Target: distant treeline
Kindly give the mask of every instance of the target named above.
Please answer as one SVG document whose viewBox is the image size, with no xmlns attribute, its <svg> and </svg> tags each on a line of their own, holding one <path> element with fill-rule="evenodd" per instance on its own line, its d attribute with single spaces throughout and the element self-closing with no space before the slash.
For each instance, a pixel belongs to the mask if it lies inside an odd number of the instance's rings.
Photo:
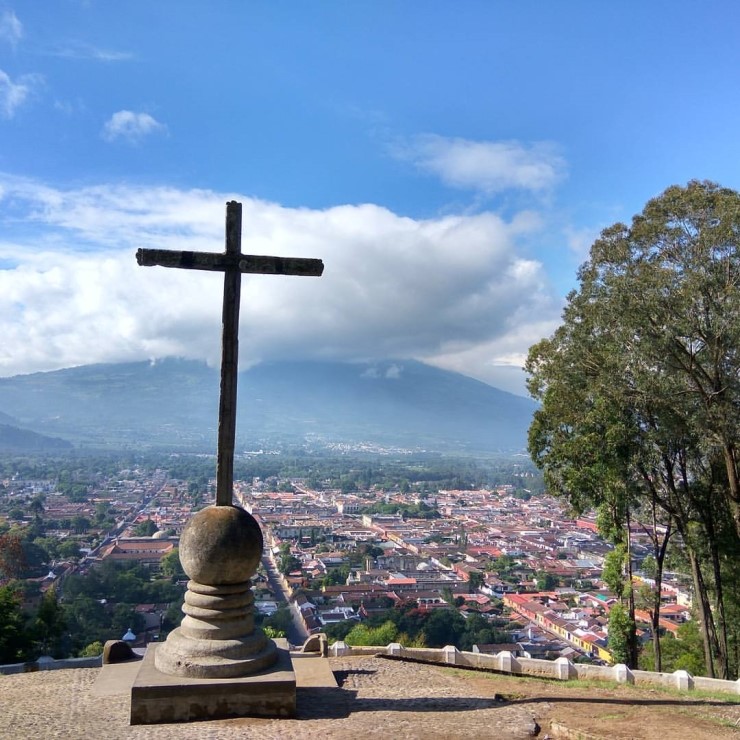
<svg viewBox="0 0 740 740">
<path fill-rule="evenodd" d="M 539 493 L 543 490 L 542 475 L 527 457 L 456 458 L 431 455 L 409 455 L 399 456 L 381 455 L 333 456 L 295 451 L 279 455 L 238 456 L 233 471 L 237 480 L 251 481 L 255 479 L 271 482 L 277 491 L 278 481 L 300 479 L 313 489 L 338 489 L 349 492 L 377 487 L 387 490 L 417 491 L 421 493 L 433 493 L 441 489 L 465 490 L 510 485 L 516 494 Z M 86 453 L 71 451 L 67 454 L 10 454 L 0 455 L 0 479 L 15 477 L 28 480 L 57 480 L 63 491 L 80 500 L 85 488 L 127 469 L 150 470 L 166 470 L 171 478 L 187 481 L 202 490 L 215 475 L 215 457 L 198 455 L 150 453 Z"/>
</svg>

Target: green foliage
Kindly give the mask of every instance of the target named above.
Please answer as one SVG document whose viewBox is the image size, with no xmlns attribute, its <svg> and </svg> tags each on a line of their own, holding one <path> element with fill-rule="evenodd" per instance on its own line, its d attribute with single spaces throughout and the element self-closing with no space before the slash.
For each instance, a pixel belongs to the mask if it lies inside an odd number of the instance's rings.
<svg viewBox="0 0 740 740">
<path fill-rule="evenodd" d="M 145 537 L 151 536 L 158 531 L 156 524 L 150 519 L 145 519 L 147 520 L 137 523 L 133 529 L 134 536 Z"/>
<path fill-rule="evenodd" d="M 621 604 L 614 604 L 609 612 L 608 633 L 608 648 L 612 655 L 615 663 L 621 663 L 629 665 L 631 652 L 630 647 L 632 636 L 634 629 L 634 625 L 627 612 Z"/>
<path fill-rule="evenodd" d="M 122 564 L 106 561 L 90 570 L 85 576 L 73 575 L 65 580 L 64 616 L 68 624 L 68 631 L 72 636 L 72 643 L 68 650 L 77 651 L 91 642 L 118 639 L 130 628 L 135 632 L 141 631 L 144 621 L 142 616 L 135 612 L 135 605 L 145 603 L 167 603 L 171 605 L 165 617 L 165 629 L 171 629 L 181 621 L 182 613 L 178 610 L 182 602 L 183 589 L 167 578 L 152 580 L 150 571 L 145 567 L 134 564 Z"/>
<path fill-rule="evenodd" d="M 365 543 L 360 546 L 359 550 L 363 556 L 368 556 L 374 559 L 384 554 L 384 550 L 380 547 L 371 543 Z"/>
<path fill-rule="evenodd" d="M 48 555 L 44 549 L 34 542 L 25 538 L 22 542 L 23 557 L 22 562 L 26 565 L 21 575 L 26 578 L 31 577 L 36 577 L 44 575 L 48 572 L 47 564 L 48 560 Z"/>
<path fill-rule="evenodd" d="M 661 649 L 662 671 L 671 672 L 678 670 L 685 670 L 696 676 L 705 675 L 705 667 L 701 636 L 696 621 L 692 620 L 680 626 L 678 632 L 678 639 L 667 636 L 661 641 Z M 638 666 L 643 670 L 655 670 L 655 664 L 653 652 L 649 643 L 643 647 Z"/>
<path fill-rule="evenodd" d="M 119 603 L 115 605 L 110 613 L 110 629 L 114 637 L 121 638 L 130 628 L 135 634 L 144 630 L 145 622 L 144 617 L 139 613 L 135 611 L 135 604 L 125 603 Z"/>
<path fill-rule="evenodd" d="M 75 503 L 84 503 L 88 500 L 89 492 L 89 487 L 86 485 L 78 483 L 68 483 L 60 482 L 57 486 L 58 490 L 65 495 L 70 502 Z"/>
<path fill-rule="evenodd" d="M 26 620 L 20 606 L 20 594 L 17 589 L 3 585 L 0 589 L 0 663 L 14 663 L 27 659 L 27 652 L 30 648 L 30 637 L 27 632 L 25 624 Z"/>
<path fill-rule="evenodd" d="M 91 525 L 91 521 L 86 517 L 78 515 L 71 518 L 71 529 L 77 534 L 84 534 L 90 529 Z"/>
<path fill-rule="evenodd" d="M 620 599 L 624 597 L 627 586 L 625 578 L 625 567 L 627 554 L 626 548 L 623 544 L 619 544 L 612 550 L 607 553 L 604 559 L 604 564 L 602 572 L 602 578 L 612 592 Z"/>
<path fill-rule="evenodd" d="M 349 573 L 349 566 L 341 566 L 341 567 L 329 570 L 323 580 L 323 586 L 346 584 Z"/>
<path fill-rule="evenodd" d="M 0 577 L 4 577 L 9 579 L 19 577 L 26 567 L 25 555 L 23 547 L 23 540 L 19 533 L 9 532 L 0 535 Z"/>
<path fill-rule="evenodd" d="M 550 591 L 557 587 L 558 583 L 558 579 L 552 574 L 545 571 L 537 571 L 535 575 L 535 580 L 536 580 L 538 589 L 542 591 Z"/>
<path fill-rule="evenodd" d="M 657 575 L 658 571 L 658 566 L 655 557 L 652 555 L 647 555 L 643 560 L 640 566 L 640 570 L 644 573 L 647 578 L 655 579 Z"/>
<path fill-rule="evenodd" d="M 44 554 L 44 562 L 50 562 L 59 557 L 60 551 L 60 540 L 55 537 L 38 537 L 34 539 L 33 544 L 41 549 Z"/>
<path fill-rule="evenodd" d="M 113 511 L 109 501 L 100 501 L 96 503 L 95 510 L 94 522 L 97 527 L 105 528 L 107 529 L 114 525 Z"/>
<path fill-rule="evenodd" d="M 109 639 L 119 639 L 121 635 L 113 634 L 110 624 L 110 618 L 105 606 L 101 601 L 86 595 L 77 595 L 76 598 L 65 600 L 65 615 L 71 631 L 79 645 L 84 645 L 97 640 L 104 642 Z"/>
<path fill-rule="evenodd" d="M 99 641 L 94 641 L 83 648 L 78 652 L 78 657 L 96 657 L 102 654 L 104 650 L 104 644 Z"/>
<path fill-rule="evenodd" d="M 483 573 L 479 571 L 471 571 L 470 574 L 468 584 L 468 589 L 469 593 L 476 593 L 479 588 L 485 584 L 485 577 Z"/>
<path fill-rule="evenodd" d="M 397 627 L 393 622 L 389 620 L 377 627 L 372 627 L 364 623 L 356 624 L 344 638 L 346 643 L 353 646 L 384 646 L 396 641 L 398 633 Z"/>
<path fill-rule="evenodd" d="M 57 600 L 55 588 L 49 588 L 44 595 L 32 624 L 30 633 L 34 643 L 35 650 L 40 654 L 51 655 L 56 658 L 64 657 L 62 639 L 67 627 L 67 621 L 64 614 L 64 610 Z"/>
<path fill-rule="evenodd" d="M 437 609 L 432 610 L 424 622 L 422 631 L 425 636 L 426 642 L 429 647 L 443 647 L 447 645 L 455 645 L 459 647 L 460 641 L 466 629 L 466 621 L 456 609 Z"/>
<path fill-rule="evenodd" d="M 500 575 L 505 575 L 511 572 L 516 566 L 515 560 L 510 555 L 501 555 L 488 563 L 486 569 Z"/>
<path fill-rule="evenodd" d="M 173 550 L 162 557 L 160 564 L 160 570 L 163 575 L 169 578 L 173 578 L 180 579 L 186 577 L 180 561 L 178 548 L 173 548 Z"/>
<path fill-rule="evenodd" d="M 58 546 L 58 556 L 65 559 L 72 558 L 79 558 L 81 554 L 79 543 L 75 540 L 68 538 L 60 542 Z"/>
<path fill-rule="evenodd" d="M 45 500 L 45 496 L 42 494 L 33 497 L 28 506 L 29 511 L 33 514 L 38 517 L 43 515 L 45 509 L 44 504 Z"/>
<path fill-rule="evenodd" d="M 184 593 L 179 600 L 171 602 L 168 606 L 163 619 L 163 629 L 165 633 L 167 633 L 179 626 L 184 616 L 182 609 L 184 601 Z"/>
<path fill-rule="evenodd" d="M 354 645 L 386 645 L 392 642 L 399 642 L 407 647 L 443 647 L 450 644 L 465 650 L 470 650 L 474 644 L 487 644 L 506 641 L 509 636 L 496 630 L 490 621 L 478 614 L 471 613 L 466 621 L 455 608 L 437 608 L 427 611 L 420 610 L 413 603 L 387 610 L 382 615 L 374 616 L 359 624 L 350 620 L 326 627 L 325 632 L 330 640 L 342 640 Z"/>
<path fill-rule="evenodd" d="M 509 638 L 507 634 L 500 631 L 495 628 L 492 623 L 478 614 L 472 613 L 468 618 L 465 623 L 464 631 L 453 644 L 457 646 L 462 650 L 472 650 L 473 645 L 480 645 L 507 642 Z"/>
<path fill-rule="evenodd" d="M 277 611 L 264 619 L 262 626 L 263 629 L 269 628 L 279 632 L 286 634 L 292 629 L 293 624 L 293 620 L 290 609 L 287 605 L 282 605 L 278 607 Z"/>
<path fill-rule="evenodd" d="M 302 565 L 300 559 L 291 554 L 286 556 L 281 556 L 278 566 L 280 572 L 286 575 L 295 571 L 300 571 Z"/>
<path fill-rule="evenodd" d="M 344 641 L 347 635 L 357 624 L 354 620 L 345 620 L 333 624 L 325 625 L 324 630 L 330 642 L 338 641 Z"/>
<path fill-rule="evenodd" d="M 424 538 L 424 543 L 427 544 L 435 543 L 438 544 L 442 543 L 448 538 L 440 533 L 434 533 Z"/>
<path fill-rule="evenodd" d="M 627 513 L 650 518 L 657 509 L 661 521 L 675 525 L 687 554 L 697 600 L 709 675 L 736 673 L 731 644 L 738 629 L 727 618 L 737 608 L 729 574 L 740 550 L 740 416 L 740 194 L 711 183 L 692 181 L 685 188 L 674 186 L 649 202 L 631 225 L 617 224 L 603 231 L 579 273 L 579 289 L 570 293 L 561 324 L 553 336 L 531 347 L 527 362 L 530 393 L 541 402 L 529 431 L 529 449 L 535 463 L 543 470 L 548 489 L 566 498 L 575 511 L 597 507 L 601 532 L 618 545 L 625 541 Z"/>
</svg>

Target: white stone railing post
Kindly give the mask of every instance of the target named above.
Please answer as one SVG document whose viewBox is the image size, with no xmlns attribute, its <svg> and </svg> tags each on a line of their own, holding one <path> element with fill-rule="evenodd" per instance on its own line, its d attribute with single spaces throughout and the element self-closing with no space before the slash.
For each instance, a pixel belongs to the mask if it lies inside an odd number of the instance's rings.
<svg viewBox="0 0 740 740">
<path fill-rule="evenodd" d="M 342 641 L 337 641 L 331 646 L 330 651 L 333 657 L 340 657 L 351 653 L 351 647 Z"/>
<path fill-rule="evenodd" d="M 403 655 L 403 646 L 399 643 L 390 643 L 387 647 L 387 654 L 391 656 L 400 657 Z"/>
<path fill-rule="evenodd" d="M 612 667 L 613 679 L 619 683 L 634 684 L 634 676 L 629 668 L 624 664 L 617 664 Z"/>
<path fill-rule="evenodd" d="M 514 659 L 513 654 L 509 651 L 501 651 L 496 656 L 498 665 L 497 666 L 498 670 L 511 674 L 513 673 Z"/>
<path fill-rule="evenodd" d="M 564 657 L 562 657 L 555 660 L 556 676 L 559 680 L 568 680 L 572 678 L 577 678 L 577 672 L 575 666 L 571 661 Z"/>
<path fill-rule="evenodd" d="M 693 689 L 694 682 L 693 677 L 685 670 L 675 670 L 673 674 L 676 689 L 689 691 L 688 690 Z"/>
<path fill-rule="evenodd" d="M 457 648 L 453 645 L 448 645 L 443 648 L 444 663 L 452 665 L 457 665 L 458 661 L 458 652 Z"/>
</svg>

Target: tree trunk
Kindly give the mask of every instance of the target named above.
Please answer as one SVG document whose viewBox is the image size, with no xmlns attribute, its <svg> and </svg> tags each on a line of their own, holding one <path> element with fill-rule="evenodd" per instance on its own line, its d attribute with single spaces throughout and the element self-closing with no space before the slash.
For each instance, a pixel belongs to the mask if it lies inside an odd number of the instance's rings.
<svg viewBox="0 0 740 740">
<path fill-rule="evenodd" d="M 703 642 L 706 670 L 709 677 L 716 677 L 714 657 L 720 653 L 714 618 L 699 558 L 690 534 L 691 519 L 681 493 L 675 488 L 675 479 L 669 478 L 668 482 L 676 506 L 672 512 L 677 529 L 682 538 L 690 563 L 694 588 L 696 605 L 699 613 L 699 624 Z M 693 493 L 688 470 L 685 451 L 679 455 L 678 467 L 682 484 L 682 493 L 689 495 L 696 510 L 702 511 L 707 507 L 706 502 L 697 498 Z M 673 472 L 673 465 L 667 465 L 666 470 Z M 709 534 L 705 529 L 705 535 Z"/>
<path fill-rule="evenodd" d="M 626 518 L 626 556 L 627 560 L 626 564 L 628 584 L 628 607 L 630 623 L 631 624 L 629 638 L 629 668 L 633 669 L 637 668 L 638 662 L 638 650 L 636 630 L 635 613 L 635 603 L 632 565 L 631 550 L 631 522 L 629 505 L 627 506 L 625 514 Z"/>
<path fill-rule="evenodd" d="M 708 537 L 710 545 L 712 565 L 715 584 L 716 598 L 716 610 L 719 628 L 717 638 L 718 655 L 719 669 L 720 673 L 719 678 L 723 679 L 727 679 L 729 675 L 729 659 L 727 647 L 727 629 L 724 599 L 719 551 L 715 534 L 712 526 L 712 531 L 708 532 Z"/>
<path fill-rule="evenodd" d="M 708 677 L 715 678 L 712 633 L 714 632 L 712 615 L 703 578 L 696 554 L 692 548 L 687 545 L 687 553 L 690 562 L 697 606 L 699 611 L 699 625 L 704 647 L 705 664 Z"/>
<path fill-rule="evenodd" d="M 736 455 L 734 445 L 730 443 L 726 443 L 723 448 L 723 454 L 728 482 L 728 501 L 734 522 L 736 534 L 740 539 L 740 485 Z"/>
<path fill-rule="evenodd" d="M 659 632 L 661 627 L 659 625 L 660 619 L 662 584 L 662 577 L 664 562 L 668 544 L 672 531 L 670 521 L 667 526 L 665 534 L 663 538 L 662 543 L 658 543 L 656 510 L 654 501 L 653 508 L 653 533 L 654 555 L 656 562 L 655 584 L 656 588 L 654 605 L 652 617 L 653 629 L 653 640 L 655 669 L 658 673 L 662 671 L 662 658 L 660 636 Z"/>
</svg>

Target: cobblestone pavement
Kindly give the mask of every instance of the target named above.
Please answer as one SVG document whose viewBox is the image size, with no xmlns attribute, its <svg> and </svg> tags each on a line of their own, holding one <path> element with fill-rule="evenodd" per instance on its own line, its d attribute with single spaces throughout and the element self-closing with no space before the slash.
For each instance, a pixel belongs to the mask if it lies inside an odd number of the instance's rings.
<svg viewBox="0 0 740 740">
<path fill-rule="evenodd" d="M 494 738 L 503 740 L 532 737 L 538 730 L 540 739 L 548 735 L 550 714 L 557 709 L 560 721 L 587 711 L 602 711 L 604 720 L 594 726 L 607 729 L 596 736 L 650 738 L 654 735 L 640 733 L 644 726 L 631 724 L 632 734 L 613 733 L 609 712 L 615 713 L 609 701 L 617 702 L 620 712 L 628 702 L 620 699 L 579 698 L 577 691 L 557 686 L 518 682 L 512 678 L 488 677 L 437 667 L 370 657 L 330 659 L 340 687 L 332 689 L 298 689 L 298 720 L 238 719 L 194 723 L 130 727 L 128 694 L 103 697 L 95 696 L 91 691 L 100 669 L 58 670 L 0 677 L 0 738 L 39 740 L 47 738 L 69 738 L 74 740 L 131 738 L 220 740 L 230 738 L 337 738 L 360 737 L 370 732 L 399 738 Z M 673 737 L 711 738 L 740 737 L 729 727 L 717 727 L 709 734 L 704 734 L 702 721 L 678 714 L 683 732 Z M 662 719 L 656 716 L 656 730 L 660 729 Z M 667 709 L 676 716 L 675 706 Z"/>
</svg>

